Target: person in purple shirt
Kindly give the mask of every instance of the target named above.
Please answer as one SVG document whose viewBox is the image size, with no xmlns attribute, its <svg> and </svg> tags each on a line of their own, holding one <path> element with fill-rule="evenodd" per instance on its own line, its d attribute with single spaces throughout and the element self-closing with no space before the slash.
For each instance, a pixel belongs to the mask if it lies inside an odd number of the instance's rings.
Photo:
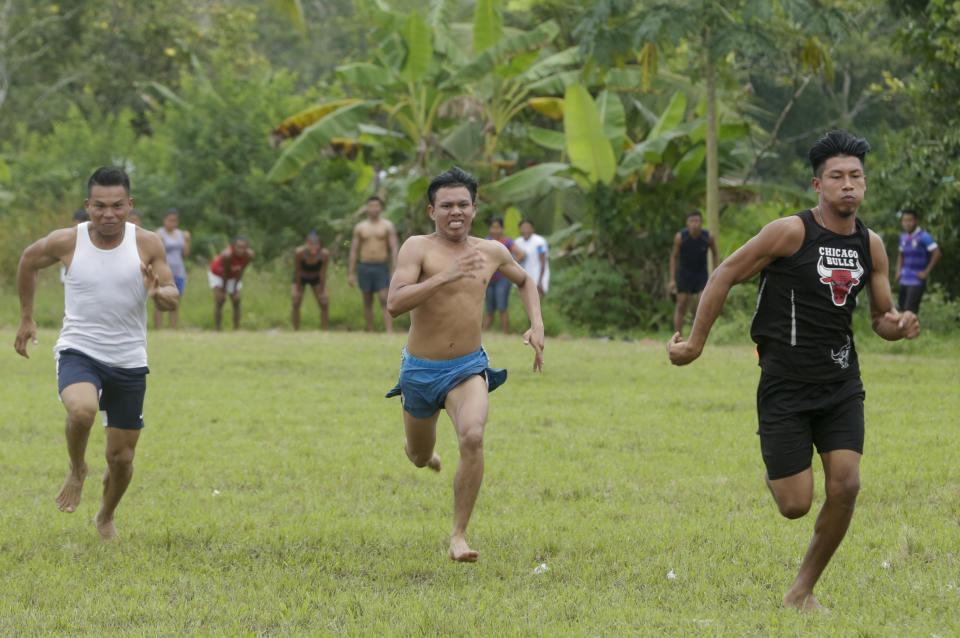
<svg viewBox="0 0 960 638">
<path fill-rule="evenodd" d="M 505 334 L 509 334 L 509 318 L 508 309 L 509 295 L 512 284 L 498 271 L 492 275 L 487 288 L 485 300 L 486 306 L 486 315 L 484 320 L 483 329 L 488 330 L 492 327 L 495 313 L 500 312 L 501 331 Z M 490 219 L 489 234 L 486 238 L 499 241 L 508 249 L 517 261 L 523 261 L 525 254 L 515 242 L 503 233 L 504 227 L 504 222 L 502 217 L 497 216 Z"/>
<path fill-rule="evenodd" d="M 899 283 L 898 306 L 899 311 L 909 310 L 917 314 L 930 272 L 941 256 L 941 252 L 937 244 L 930 234 L 918 227 L 918 215 L 915 210 L 907 209 L 901 212 L 901 223 L 905 232 L 900 235 L 898 257 L 895 278 Z"/>
</svg>

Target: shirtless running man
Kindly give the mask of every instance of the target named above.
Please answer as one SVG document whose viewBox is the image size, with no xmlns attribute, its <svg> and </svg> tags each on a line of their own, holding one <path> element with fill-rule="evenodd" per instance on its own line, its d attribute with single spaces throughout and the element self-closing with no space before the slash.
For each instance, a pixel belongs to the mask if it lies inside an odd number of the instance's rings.
<svg viewBox="0 0 960 638">
<path fill-rule="evenodd" d="M 488 393 L 506 380 L 506 371 L 489 368 L 489 360 L 480 342 L 486 287 L 493 273 L 499 270 L 517 286 L 531 324 L 522 339 L 535 349 L 534 371 L 541 371 L 544 334 L 537 286 L 501 243 L 469 236 L 476 210 L 477 181 L 456 166 L 434 178 L 428 188 L 428 212 L 435 223 L 434 234 L 409 237 L 400 250 L 387 301 L 387 310 L 395 317 L 409 311 L 412 319 L 407 343 L 403 350 L 399 384 L 386 396 L 401 395 L 406 438 L 405 452 L 414 465 L 440 471 L 442 461 L 434 451 L 439 410 L 445 408 L 453 423 L 458 439 L 460 458 L 454 481 L 454 521 L 448 556 L 455 561 L 474 562 L 479 555 L 465 541 L 465 532 L 481 485 L 483 473 L 483 435 L 488 413 Z"/>
<path fill-rule="evenodd" d="M 380 217 L 384 202 L 378 196 L 372 196 L 367 200 L 365 208 L 368 219 L 355 225 L 348 264 L 348 286 L 359 286 L 363 295 L 364 311 L 367 332 L 374 332 L 373 300 L 374 292 L 378 297 L 383 313 L 384 326 L 387 333 L 392 333 L 392 319 L 386 308 L 388 288 L 392 271 L 396 268 L 398 251 L 398 236 L 393 223 Z"/>
</svg>

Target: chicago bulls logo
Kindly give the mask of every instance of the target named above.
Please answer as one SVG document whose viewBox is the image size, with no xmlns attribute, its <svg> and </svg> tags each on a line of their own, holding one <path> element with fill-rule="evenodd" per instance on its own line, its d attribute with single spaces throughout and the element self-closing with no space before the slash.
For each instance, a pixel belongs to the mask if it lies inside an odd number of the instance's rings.
<svg viewBox="0 0 960 638">
<path fill-rule="evenodd" d="M 817 268 L 821 283 L 828 285 L 831 289 L 834 306 L 841 307 L 846 303 L 847 297 L 852 288 L 858 285 L 865 271 L 857 260 L 855 269 L 843 268 L 831 268 L 824 266 L 822 255 L 818 261 Z"/>
</svg>

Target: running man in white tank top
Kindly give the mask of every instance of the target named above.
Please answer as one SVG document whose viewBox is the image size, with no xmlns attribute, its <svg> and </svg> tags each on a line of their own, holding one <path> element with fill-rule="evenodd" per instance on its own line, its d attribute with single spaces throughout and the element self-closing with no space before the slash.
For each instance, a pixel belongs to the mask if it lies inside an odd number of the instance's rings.
<svg viewBox="0 0 960 638">
<path fill-rule="evenodd" d="M 37 343 L 37 331 L 33 313 L 38 270 L 60 262 L 65 266 L 65 312 L 62 331 L 54 349 L 57 366 L 59 395 L 66 410 L 66 438 L 71 467 L 55 502 L 60 510 L 71 514 L 79 504 L 86 472 L 85 448 L 98 407 L 106 430 L 106 462 L 102 504 L 94 520 L 100 534 L 106 541 L 118 538 L 114 523 L 114 511 L 132 479 L 134 451 L 143 424 L 142 409 L 147 369 L 146 342 L 146 300 L 152 297 L 159 309 L 175 310 L 179 297 L 160 237 L 126 222 L 133 207 L 128 176 L 120 169 L 101 167 L 90 177 L 85 207 L 91 220 L 72 228 L 56 230 L 29 246 L 22 255 L 16 275 L 22 316 L 13 347 L 26 358 L 28 342 Z"/>
</svg>

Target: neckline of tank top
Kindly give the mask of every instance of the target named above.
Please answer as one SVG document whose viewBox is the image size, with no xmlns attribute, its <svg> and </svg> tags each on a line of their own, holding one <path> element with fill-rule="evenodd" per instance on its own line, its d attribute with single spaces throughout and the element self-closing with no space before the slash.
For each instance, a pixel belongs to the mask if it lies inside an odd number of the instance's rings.
<svg viewBox="0 0 960 638">
<path fill-rule="evenodd" d="M 78 235 L 79 235 L 81 227 L 84 230 L 90 246 L 95 250 L 106 253 L 112 252 L 122 247 L 127 238 L 126 234 L 129 226 L 133 226 L 135 235 L 136 226 L 129 222 L 125 222 L 123 236 L 118 244 L 111 248 L 102 248 L 96 245 L 90 234 L 90 229 L 89 224 L 92 223 L 88 221 L 77 225 Z"/>
<path fill-rule="evenodd" d="M 824 230 L 839 237 L 852 237 L 858 233 L 856 214 L 854 212 L 854 227 L 852 232 L 848 233 L 839 233 L 831 229 L 825 225 L 819 205 L 814 208 L 808 209 L 811 213 L 812 220 L 823 230 Z"/>
</svg>

